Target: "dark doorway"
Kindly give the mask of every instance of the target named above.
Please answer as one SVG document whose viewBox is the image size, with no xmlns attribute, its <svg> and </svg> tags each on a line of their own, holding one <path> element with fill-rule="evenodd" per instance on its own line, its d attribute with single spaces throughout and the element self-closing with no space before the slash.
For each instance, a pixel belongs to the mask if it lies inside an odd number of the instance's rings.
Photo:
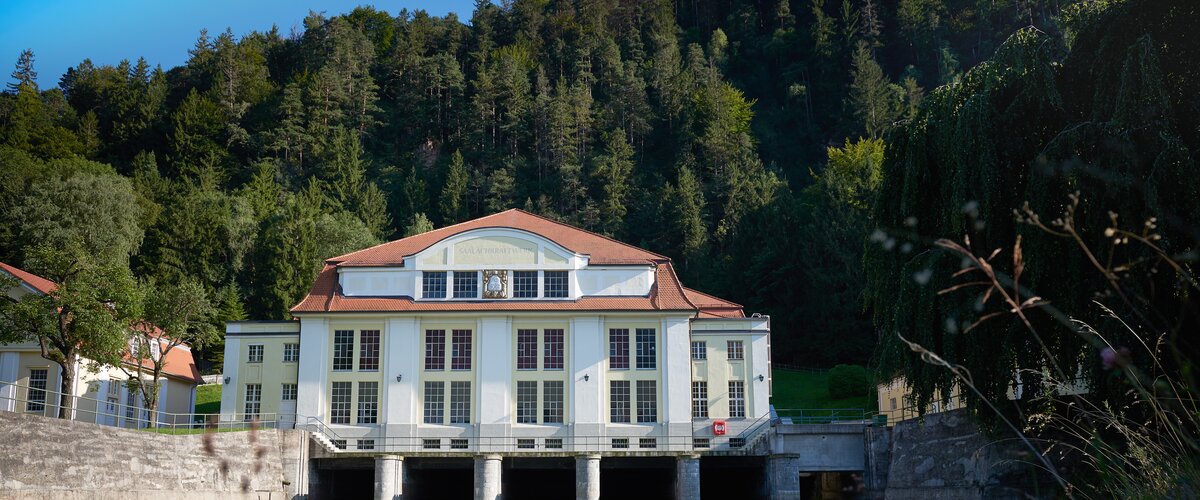
<svg viewBox="0 0 1200 500">
<path fill-rule="evenodd" d="M 571 458 L 513 458 L 504 460 L 502 492 L 506 500 L 555 500 L 575 497 L 575 460 Z"/>
<path fill-rule="evenodd" d="M 637 458 L 612 458 L 606 457 L 601 460 L 601 500 L 625 500 L 640 499 L 653 500 L 673 498 L 675 471 L 675 459 L 671 457 Z"/>
<path fill-rule="evenodd" d="M 765 474 L 765 460 L 761 457 L 702 457 L 700 464 L 701 490 L 702 498 L 729 499 L 765 499 L 769 497 Z"/>
</svg>

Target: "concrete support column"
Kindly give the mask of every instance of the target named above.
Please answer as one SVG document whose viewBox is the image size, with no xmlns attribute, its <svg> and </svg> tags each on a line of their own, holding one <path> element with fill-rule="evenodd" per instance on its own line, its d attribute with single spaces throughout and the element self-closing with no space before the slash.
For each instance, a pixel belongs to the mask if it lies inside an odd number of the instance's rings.
<svg viewBox="0 0 1200 500">
<path fill-rule="evenodd" d="M 767 476 L 770 500 L 797 500 L 801 499 L 799 468 L 799 457 L 783 455 L 785 456 L 772 456 L 768 458 L 767 467 Z"/>
<path fill-rule="evenodd" d="M 476 456 L 474 462 L 474 500 L 498 500 L 501 496 L 501 463 L 502 457 L 498 455 L 487 455 L 483 456 Z"/>
<path fill-rule="evenodd" d="M 576 456 L 576 500 L 599 500 L 600 496 L 600 462 L 601 456 L 597 454 L 591 454 L 583 456 Z"/>
<path fill-rule="evenodd" d="M 701 498 L 700 475 L 700 460 L 698 455 L 678 456 L 676 463 L 675 494 L 675 500 L 698 500 Z"/>
<path fill-rule="evenodd" d="M 404 474 L 402 457 L 395 455 L 383 455 L 375 458 L 374 500 L 403 500 L 403 486 Z"/>
</svg>

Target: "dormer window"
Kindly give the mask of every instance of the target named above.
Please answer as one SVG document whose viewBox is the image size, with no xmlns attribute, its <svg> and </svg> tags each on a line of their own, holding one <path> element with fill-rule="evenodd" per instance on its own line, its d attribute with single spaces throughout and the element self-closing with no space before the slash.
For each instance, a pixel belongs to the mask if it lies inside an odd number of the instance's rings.
<svg viewBox="0 0 1200 500">
<path fill-rule="evenodd" d="M 423 284 L 423 288 L 422 292 L 424 298 L 446 298 L 447 273 L 443 271 L 437 272 L 425 271 L 422 278 Z"/>
<path fill-rule="evenodd" d="M 544 271 L 544 296 L 547 298 L 564 298 L 568 297 L 568 271 Z"/>
<path fill-rule="evenodd" d="M 454 271 L 454 279 L 453 298 L 478 298 L 479 283 L 478 273 L 475 271 Z"/>
</svg>

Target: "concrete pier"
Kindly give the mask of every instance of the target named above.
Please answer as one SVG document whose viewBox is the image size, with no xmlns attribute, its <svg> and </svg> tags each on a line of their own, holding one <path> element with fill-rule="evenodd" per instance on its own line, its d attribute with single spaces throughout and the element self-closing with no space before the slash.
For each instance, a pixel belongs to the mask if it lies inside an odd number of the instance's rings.
<svg viewBox="0 0 1200 500">
<path fill-rule="evenodd" d="M 395 455 L 383 455 L 375 458 L 374 500 L 403 500 L 404 461 L 402 457 Z"/>
<path fill-rule="evenodd" d="M 601 456 L 598 454 L 591 454 L 576 457 L 576 500 L 599 500 L 600 496 L 600 462 Z"/>
<path fill-rule="evenodd" d="M 767 477 L 771 500 L 801 500 L 799 468 L 801 461 L 800 457 L 788 455 L 770 456 L 767 462 Z"/>
<path fill-rule="evenodd" d="M 496 455 L 475 456 L 474 463 L 474 500 L 498 500 L 501 495 L 501 455 Z"/>
<path fill-rule="evenodd" d="M 677 457 L 676 462 L 676 472 L 674 492 L 676 500 L 698 500 L 701 498 L 700 475 L 700 459 L 698 455 L 687 455 Z"/>
</svg>

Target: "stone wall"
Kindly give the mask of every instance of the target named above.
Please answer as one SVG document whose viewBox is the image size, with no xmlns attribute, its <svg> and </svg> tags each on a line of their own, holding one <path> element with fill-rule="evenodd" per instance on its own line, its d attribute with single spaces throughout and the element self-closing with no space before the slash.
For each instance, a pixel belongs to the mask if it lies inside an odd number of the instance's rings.
<svg viewBox="0 0 1200 500">
<path fill-rule="evenodd" d="M 897 423 L 891 431 L 890 464 L 882 484 L 886 484 L 884 496 L 889 499 L 992 499 L 1052 497 L 1056 488 L 1043 477 L 1039 477 L 1029 463 L 1035 457 L 1019 440 L 984 436 L 963 409 L 926 415 L 923 421 L 914 419 Z"/>
<path fill-rule="evenodd" d="M 0 411 L 0 450 L 0 500 L 12 498 L 101 499 L 163 499 L 196 500 L 214 498 L 279 499 L 291 498 L 306 491 L 308 440 L 305 432 L 269 430 L 253 432 L 227 432 L 202 435 L 171 435 Z"/>
</svg>

